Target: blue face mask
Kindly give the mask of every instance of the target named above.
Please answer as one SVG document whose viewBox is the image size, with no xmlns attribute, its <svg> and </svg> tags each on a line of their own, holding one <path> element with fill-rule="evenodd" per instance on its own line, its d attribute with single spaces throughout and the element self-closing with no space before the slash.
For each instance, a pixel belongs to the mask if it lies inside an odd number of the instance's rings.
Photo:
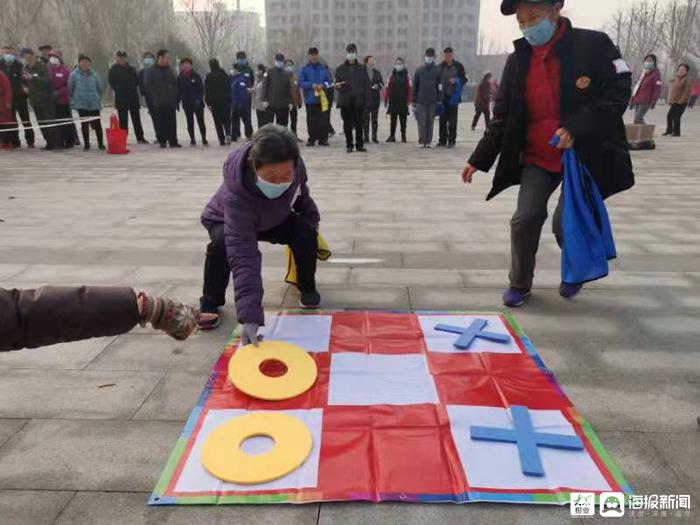
<svg viewBox="0 0 700 525">
<path fill-rule="evenodd" d="M 395 64 L 395 68 L 394 66 L 395 71 L 399 72 L 403 71 L 404 67 L 404 65 L 402 64 Z"/>
<path fill-rule="evenodd" d="M 544 45 L 551 40 L 556 30 L 557 25 L 547 16 L 535 25 L 522 30 L 524 36 L 531 45 L 536 47 Z"/>
<path fill-rule="evenodd" d="M 245 65 L 246 67 L 248 63 L 247 59 L 238 59 L 237 61 L 238 65 L 244 67 Z"/>
<path fill-rule="evenodd" d="M 281 61 L 275 61 L 274 64 L 276 68 L 282 69 L 284 67 L 284 63 Z"/>
<path fill-rule="evenodd" d="M 655 66 L 653 62 L 645 62 L 644 65 L 644 69 L 646 70 L 650 70 L 654 69 Z"/>
<path fill-rule="evenodd" d="M 291 185 L 291 182 L 287 183 L 283 183 L 279 184 L 271 183 L 260 178 L 256 175 L 256 185 L 268 199 L 277 199 L 288 190 Z"/>
<path fill-rule="evenodd" d="M 154 65 L 154 59 L 149 57 L 144 59 L 144 65 L 147 67 Z"/>
<path fill-rule="evenodd" d="M 15 56 L 11 54 L 4 54 L 3 57 L 4 61 L 8 64 L 12 64 L 15 60 Z"/>
</svg>

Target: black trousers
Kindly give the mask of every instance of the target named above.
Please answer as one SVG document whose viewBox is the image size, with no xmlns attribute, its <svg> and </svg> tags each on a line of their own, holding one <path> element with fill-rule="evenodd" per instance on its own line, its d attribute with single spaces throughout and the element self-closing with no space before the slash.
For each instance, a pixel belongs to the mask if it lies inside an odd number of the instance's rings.
<svg viewBox="0 0 700 525">
<path fill-rule="evenodd" d="M 13 105 L 13 109 L 19 118 L 17 120 L 22 122 L 22 125 L 24 129 L 24 134 L 27 145 L 34 145 L 35 140 L 35 136 L 30 117 L 27 97 L 15 99 Z M 13 132 L 12 138 L 15 146 L 20 146 L 19 132 Z"/>
<path fill-rule="evenodd" d="M 258 232 L 258 240 L 276 244 L 290 245 L 297 267 L 298 286 L 300 290 L 309 292 L 316 290 L 315 276 L 316 271 L 318 246 L 317 233 L 314 227 L 296 213 L 292 212 L 283 223 L 276 227 L 266 231 Z M 225 294 L 230 280 L 231 272 L 225 247 L 224 224 L 220 223 L 208 228 L 210 242 L 207 246 L 204 269 L 203 295 L 200 299 L 201 310 L 206 313 L 216 313 L 219 307 L 225 305 Z"/>
<path fill-rule="evenodd" d="M 73 122 L 65 122 L 67 123 L 57 128 L 59 135 L 59 141 L 63 147 L 73 147 L 77 142 L 77 131 Z M 72 112 L 69 104 L 56 104 L 56 119 L 63 119 L 72 118 Z"/>
<path fill-rule="evenodd" d="M 83 142 L 85 146 L 89 146 L 89 130 L 91 126 L 95 133 L 98 145 L 103 146 L 104 145 L 103 138 L 103 131 L 101 121 L 98 119 L 95 120 L 81 123 L 81 130 L 83 138 Z M 81 118 L 86 117 L 94 117 L 100 115 L 100 110 L 80 110 L 79 108 L 78 113 Z"/>
<path fill-rule="evenodd" d="M 268 107 L 268 111 L 271 111 L 272 117 L 270 123 L 274 122 L 282 126 L 287 127 L 289 122 L 289 115 L 290 111 L 288 107 L 282 108 L 274 108 Z"/>
<path fill-rule="evenodd" d="M 671 104 L 671 105 L 667 115 L 667 126 L 666 133 L 671 134 L 675 136 L 680 136 L 681 132 L 681 118 L 688 104 L 675 104 Z"/>
<path fill-rule="evenodd" d="M 325 113 L 322 111 L 321 104 L 306 104 L 306 112 L 307 126 L 309 137 L 309 141 L 315 143 L 317 140 L 320 144 L 327 142 L 329 129 L 328 130 L 327 113 L 330 113 L 330 109 Z"/>
<path fill-rule="evenodd" d="M 341 108 L 341 116 L 343 120 L 343 127 L 346 140 L 346 147 L 350 150 L 353 146 L 353 141 L 357 149 L 364 147 L 363 132 L 363 123 L 364 107 L 346 106 Z"/>
<path fill-rule="evenodd" d="M 158 140 L 161 145 L 168 143 L 172 146 L 178 144 L 177 133 L 176 107 L 154 107 L 154 116 L 156 124 L 156 135 L 159 137 Z"/>
<path fill-rule="evenodd" d="M 475 129 L 478 123 L 480 117 L 483 112 L 485 122 L 485 126 L 488 127 L 490 122 L 490 109 L 478 109 L 478 107 L 475 111 L 475 115 L 472 122 L 472 129 Z"/>
<path fill-rule="evenodd" d="M 258 129 L 265 125 L 273 122 L 274 115 L 272 113 L 269 109 L 263 110 L 256 110 L 257 120 Z"/>
<path fill-rule="evenodd" d="M 215 104 L 209 107 L 212 114 L 216 133 L 220 144 L 224 145 L 229 132 L 230 124 L 230 106 L 227 104 Z"/>
<path fill-rule="evenodd" d="M 251 112 L 250 108 L 233 107 L 231 113 L 231 127 L 232 131 L 231 134 L 233 140 L 238 140 L 241 136 L 241 124 L 242 122 L 246 138 L 251 138 L 253 134 L 253 129 L 251 119 Z"/>
<path fill-rule="evenodd" d="M 144 135 L 140 115 L 140 108 L 136 105 L 131 107 L 117 110 L 118 114 L 120 128 L 128 131 L 129 127 L 129 115 L 131 115 L 132 124 L 134 128 L 134 132 L 138 141 L 144 141 Z"/>
<path fill-rule="evenodd" d="M 250 107 L 236 109 L 232 107 L 230 113 L 230 128 L 228 136 L 237 140 L 241 135 L 241 131 L 240 127 L 241 121 L 244 125 L 244 132 L 247 138 L 248 137 L 252 136 L 252 112 Z M 234 111 L 237 115 L 239 120 L 235 120 L 234 116 Z M 250 126 L 245 125 L 246 122 L 250 122 Z"/>
<path fill-rule="evenodd" d="M 54 101 L 49 101 L 33 107 L 39 126 L 43 125 L 56 124 L 52 122 L 56 117 L 56 105 Z M 58 131 L 58 127 L 48 127 L 44 128 L 40 128 L 42 134 L 47 144 L 47 149 L 52 149 L 61 147 L 60 136 Z"/>
<path fill-rule="evenodd" d="M 451 106 L 445 105 L 444 111 L 439 120 L 439 144 L 455 144 L 456 142 L 458 119 L 458 113 L 459 105 Z"/>
<path fill-rule="evenodd" d="M 293 106 L 289 113 L 290 127 L 291 131 L 296 135 L 297 135 L 298 109 L 297 106 Z"/>
<path fill-rule="evenodd" d="M 10 129 L 16 127 L 16 123 L 8 123 L 4 124 L 0 124 L 0 145 L 14 145 L 15 132 L 8 131 L 4 131 L 4 129 Z"/>
<path fill-rule="evenodd" d="M 364 142 L 366 143 L 370 141 L 370 122 L 371 124 L 371 129 L 372 133 L 371 138 L 372 140 L 377 141 L 378 124 L 378 119 L 379 109 L 366 109 L 363 115 L 363 120 Z"/>
<path fill-rule="evenodd" d="M 397 120 L 401 121 L 400 122 L 400 127 L 402 139 L 406 137 L 407 117 L 407 113 L 399 113 L 391 112 L 390 115 L 390 136 L 395 137 L 396 130 L 397 126 Z"/>
<path fill-rule="evenodd" d="M 191 141 L 195 141 L 194 118 L 196 116 L 198 126 L 201 137 L 203 141 L 206 141 L 206 128 L 204 118 L 204 111 L 203 107 L 199 107 L 195 108 L 183 108 L 186 118 L 188 133 Z"/>
<path fill-rule="evenodd" d="M 150 102 L 150 98 L 146 98 L 146 103 L 148 110 L 152 123 L 157 142 L 161 142 L 160 141 L 158 134 L 158 129 L 156 124 L 155 109 L 151 101 Z"/>
</svg>

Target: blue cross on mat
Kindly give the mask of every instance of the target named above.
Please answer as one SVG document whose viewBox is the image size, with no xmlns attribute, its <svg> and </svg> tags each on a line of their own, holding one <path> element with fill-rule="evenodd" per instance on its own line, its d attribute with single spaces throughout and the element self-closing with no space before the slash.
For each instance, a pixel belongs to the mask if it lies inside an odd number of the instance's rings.
<svg viewBox="0 0 700 525">
<path fill-rule="evenodd" d="M 476 319 L 466 328 L 441 324 L 435 325 L 435 330 L 457 334 L 461 335 L 453 345 L 459 349 L 467 349 L 476 338 L 480 338 L 499 343 L 506 343 L 510 342 L 510 335 L 484 331 L 488 321 L 481 319 Z"/>
<path fill-rule="evenodd" d="M 522 471 L 527 476 L 545 476 L 539 453 L 538 446 L 558 449 L 580 451 L 584 448 L 582 440 L 578 436 L 570 435 L 535 432 L 532 423 L 528 408 L 523 406 L 511 406 L 511 413 L 514 425 L 514 430 L 489 427 L 475 426 L 470 426 L 471 439 L 476 440 L 512 443 L 517 444 Z"/>
</svg>

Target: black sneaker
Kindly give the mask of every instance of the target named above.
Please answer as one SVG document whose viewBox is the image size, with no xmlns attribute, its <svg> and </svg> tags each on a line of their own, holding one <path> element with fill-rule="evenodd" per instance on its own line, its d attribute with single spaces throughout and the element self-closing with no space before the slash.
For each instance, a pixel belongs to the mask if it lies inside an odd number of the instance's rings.
<svg viewBox="0 0 700 525">
<path fill-rule="evenodd" d="M 309 140 L 306 142 L 306 146 L 308 147 L 312 147 L 315 146 L 315 141 Z"/>
<path fill-rule="evenodd" d="M 208 146 L 209 144 L 207 140 L 206 139 L 202 139 L 202 145 L 204 146 Z"/>
<path fill-rule="evenodd" d="M 316 309 L 319 307 L 321 300 L 320 294 L 316 291 L 310 292 L 301 292 L 300 301 L 299 303 L 301 308 L 306 309 Z"/>
<path fill-rule="evenodd" d="M 353 147 L 347 147 L 346 150 L 347 153 L 352 153 L 353 151 Z"/>
<path fill-rule="evenodd" d="M 99 144 L 98 147 L 99 150 L 104 150 L 106 149 L 104 145 L 105 144 Z"/>
<path fill-rule="evenodd" d="M 160 143 L 160 148 L 167 148 L 167 144 L 165 143 Z"/>
<path fill-rule="evenodd" d="M 446 143 L 438 142 L 438 144 L 436 144 L 436 147 L 439 148 L 443 147 L 447 147 L 447 144 Z"/>
<path fill-rule="evenodd" d="M 318 144 L 319 146 L 323 146 L 326 147 L 331 145 L 327 142 L 329 141 L 319 141 Z"/>
<path fill-rule="evenodd" d="M 84 152 L 85 151 L 89 151 L 90 149 L 90 145 L 89 143 L 85 143 L 83 147 Z"/>
<path fill-rule="evenodd" d="M 449 143 L 447 146 L 448 149 L 452 149 L 456 147 L 455 143 Z"/>
<path fill-rule="evenodd" d="M 358 147 L 355 149 L 359 152 L 367 152 L 367 149 L 363 147 Z"/>
<path fill-rule="evenodd" d="M 396 140 L 395 136 L 389 136 L 387 140 L 385 141 L 388 143 L 395 143 L 396 141 Z"/>
<path fill-rule="evenodd" d="M 174 144 L 170 144 L 170 147 L 173 148 L 182 148 L 182 145 L 180 143 L 176 143 Z"/>
<path fill-rule="evenodd" d="M 407 139 L 405 135 L 403 137 L 402 135 L 401 141 L 402 143 L 406 143 L 407 141 Z"/>
<path fill-rule="evenodd" d="M 193 138 L 190 142 L 191 147 L 192 146 L 196 146 L 196 142 Z"/>
</svg>

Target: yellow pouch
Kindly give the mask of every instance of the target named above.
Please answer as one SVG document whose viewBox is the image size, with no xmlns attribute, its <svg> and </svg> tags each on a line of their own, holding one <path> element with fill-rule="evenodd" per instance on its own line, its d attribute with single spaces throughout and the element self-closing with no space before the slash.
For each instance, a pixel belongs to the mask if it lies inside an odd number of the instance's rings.
<svg viewBox="0 0 700 525">
<path fill-rule="evenodd" d="M 297 267 L 291 250 L 288 245 L 285 250 L 285 256 L 287 268 L 287 273 L 284 281 L 289 284 L 296 285 L 297 283 Z M 331 257 L 332 254 L 326 241 L 320 233 L 318 235 L 318 245 L 317 258 L 322 261 L 324 261 Z"/>
</svg>

